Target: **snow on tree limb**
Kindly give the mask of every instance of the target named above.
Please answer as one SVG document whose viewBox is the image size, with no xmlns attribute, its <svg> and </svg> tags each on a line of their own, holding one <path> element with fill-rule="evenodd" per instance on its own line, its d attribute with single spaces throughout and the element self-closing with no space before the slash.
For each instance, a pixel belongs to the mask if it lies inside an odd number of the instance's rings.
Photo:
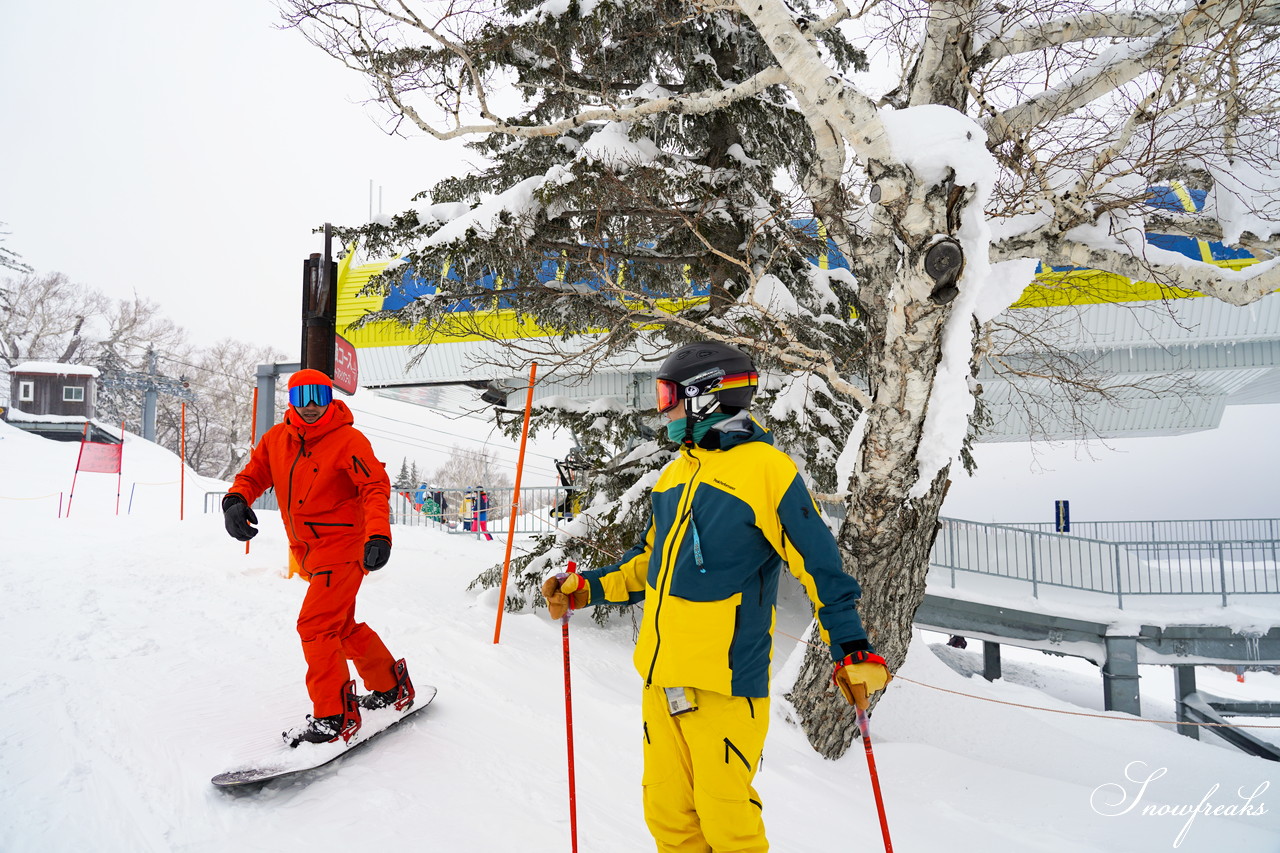
<svg viewBox="0 0 1280 853">
<path fill-rule="evenodd" d="M 1045 91 L 999 113 L 991 119 L 990 133 L 998 140 L 1021 137 L 1053 117 L 1064 116 L 1085 105 L 1093 102 L 1156 67 L 1168 64 L 1186 45 L 1198 42 L 1217 32 L 1228 32 L 1256 10 L 1256 4 L 1247 0 L 1207 0 L 1189 4 L 1187 11 L 1157 34 L 1133 43 L 1125 41 L 1102 56 L 1095 63 Z M 1263 5 L 1261 16 L 1262 23 L 1280 23 L 1280 11 Z"/>
<path fill-rule="evenodd" d="M 1199 292 L 1236 306 L 1247 305 L 1280 288 L 1280 258 L 1258 263 L 1237 271 L 1197 261 L 1177 253 L 1148 247 L 1142 256 L 1116 248 L 1067 239 L 1046 241 L 1046 261 L 1056 266 L 1075 266 L 1109 271 L 1139 281 L 1154 278 L 1162 283 L 1185 290 Z"/>
<path fill-rule="evenodd" d="M 1040 22 L 995 36 L 976 53 L 973 61 L 975 65 L 983 65 L 1016 55 L 1037 52 L 1050 48 L 1093 39 L 1127 39 L 1157 36 L 1177 20 L 1177 13 L 1134 12 L 1127 13 L 1107 12 L 1088 12 L 1069 17 Z"/>
</svg>

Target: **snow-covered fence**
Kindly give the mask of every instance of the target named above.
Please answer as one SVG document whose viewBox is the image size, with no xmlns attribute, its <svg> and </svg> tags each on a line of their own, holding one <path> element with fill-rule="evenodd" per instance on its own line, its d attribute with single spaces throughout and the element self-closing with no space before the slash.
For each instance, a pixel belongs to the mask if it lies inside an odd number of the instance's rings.
<svg viewBox="0 0 1280 853">
<path fill-rule="evenodd" d="M 1228 595 L 1280 593 L 1280 537 L 1194 541 L 1112 541 L 1045 532 L 1021 526 L 1000 525 L 941 518 L 941 527 L 930 557 L 930 566 L 950 573 L 950 583 L 954 588 L 958 572 L 963 572 L 1028 581 L 1037 597 L 1040 584 L 1112 594 L 1122 609 L 1125 595 L 1218 595 L 1225 607 Z"/>
</svg>

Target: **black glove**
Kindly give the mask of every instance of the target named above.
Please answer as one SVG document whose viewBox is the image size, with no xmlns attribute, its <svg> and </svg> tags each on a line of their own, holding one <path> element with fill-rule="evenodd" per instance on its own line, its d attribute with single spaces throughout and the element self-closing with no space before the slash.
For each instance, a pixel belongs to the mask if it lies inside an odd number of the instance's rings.
<svg viewBox="0 0 1280 853">
<path fill-rule="evenodd" d="M 363 565 L 366 570 L 375 571 L 386 565 L 389 560 L 391 549 L 391 541 L 384 536 L 372 536 L 365 545 Z"/>
<path fill-rule="evenodd" d="M 249 525 L 258 523 L 257 517 L 253 510 L 239 494 L 229 493 L 222 501 L 225 527 L 230 536 L 240 541 L 248 541 L 258 534 L 258 529 Z"/>
</svg>

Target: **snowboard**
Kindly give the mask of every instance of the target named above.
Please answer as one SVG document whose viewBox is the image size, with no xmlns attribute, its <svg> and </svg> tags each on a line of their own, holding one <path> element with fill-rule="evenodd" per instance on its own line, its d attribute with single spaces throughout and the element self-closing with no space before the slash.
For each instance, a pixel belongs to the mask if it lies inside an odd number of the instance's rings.
<svg viewBox="0 0 1280 853">
<path fill-rule="evenodd" d="M 393 707 L 364 711 L 361 715 L 361 726 L 350 739 L 318 744 L 303 743 L 292 749 L 281 742 L 280 752 L 252 764 L 232 769 L 214 776 L 211 781 L 215 787 L 230 788 L 255 785 L 300 774 L 323 766 L 361 747 L 381 734 L 426 708 L 436 696 L 436 687 L 424 685 L 416 688 L 414 703 L 407 711 L 398 711 Z"/>
</svg>

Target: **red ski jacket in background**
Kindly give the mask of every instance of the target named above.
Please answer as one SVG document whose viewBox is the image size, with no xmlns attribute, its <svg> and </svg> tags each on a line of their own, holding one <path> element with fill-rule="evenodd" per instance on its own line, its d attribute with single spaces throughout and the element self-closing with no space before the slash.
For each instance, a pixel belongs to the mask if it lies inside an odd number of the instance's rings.
<svg viewBox="0 0 1280 853">
<path fill-rule="evenodd" d="M 367 438 L 353 426 L 354 419 L 347 405 L 335 398 L 318 422 L 308 425 L 289 407 L 283 422 L 269 429 L 261 438 L 246 466 L 237 476 L 230 490 L 251 505 L 265 490 L 274 486 L 294 559 L 306 575 L 321 567 L 341 563 L 362 564 L 365 544 L 371 535 L 390 538 L 389 511 L 390 482 L 383 463 L 376 458 Z"/>
</svg>

